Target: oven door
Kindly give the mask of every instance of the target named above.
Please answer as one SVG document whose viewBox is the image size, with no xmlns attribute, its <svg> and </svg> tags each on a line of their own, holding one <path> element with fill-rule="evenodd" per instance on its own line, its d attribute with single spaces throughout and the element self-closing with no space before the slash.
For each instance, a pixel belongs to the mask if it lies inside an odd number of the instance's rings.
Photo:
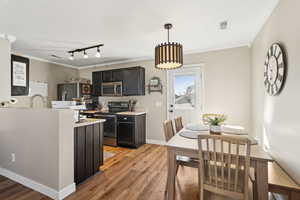
<svg viewBox="0 0 300 200">
<path fill-rule="evenodd" d="M 104 123 L 103 127 L 104 145 L 117 146 L 117 141 L 116 143 L 117 135 L 117 116 L 115 115 L 105 115 L 97 114 L 93 116 L 96 118 L 104 119 L 106 120 Z"/>
</svg>

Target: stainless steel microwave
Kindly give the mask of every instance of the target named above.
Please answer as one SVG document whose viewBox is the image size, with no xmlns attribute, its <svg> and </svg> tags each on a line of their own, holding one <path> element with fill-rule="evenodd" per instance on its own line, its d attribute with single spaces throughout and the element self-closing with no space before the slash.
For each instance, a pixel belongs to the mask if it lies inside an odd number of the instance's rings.
<svg viewBox="0 0 300 200">
<path fill-rule="evenodd" d="M 122 96 L 122 82 L 103 82 L 101 88 L 102 96 Z"/>
</svg>

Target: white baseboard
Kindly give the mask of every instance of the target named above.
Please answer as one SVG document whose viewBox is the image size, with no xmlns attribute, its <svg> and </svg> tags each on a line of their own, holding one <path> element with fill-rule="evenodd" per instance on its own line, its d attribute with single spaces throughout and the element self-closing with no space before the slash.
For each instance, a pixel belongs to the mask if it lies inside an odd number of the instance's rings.
<svg viewBox="0 0 300 200">
<path fill-rule="evenodd" d="M 160 140 L 146 139 L 146 143 L 149 144 L 153 144 L 164 145 L 167 143 L 165 141 L 161 140 Z"/>
<path fill-rule="evenodd" d="M 63 199 L 72 193 L 76 191 L 75 183 L 72 184 L 59 191 L 53 189 L 49 187 L 39 183 L 35 181 L 25 177 L 17 174 L 13 172 L 6 169 L 0 167 L 0 175 L 1 175 L 10 179 L 27 187 L 32 189 L 49 197 L 55 200 L 61 200 Z"/>
<path fill-rule="evenodd" d="M 61 190 L 59 191 L 58 196 L 58 200 L 62 200 L 71 194 L 76 191 L 76 186 L 74 182 L 73 184 L 71 184 L 68 186 L 67 186 Z"/>
</svg>

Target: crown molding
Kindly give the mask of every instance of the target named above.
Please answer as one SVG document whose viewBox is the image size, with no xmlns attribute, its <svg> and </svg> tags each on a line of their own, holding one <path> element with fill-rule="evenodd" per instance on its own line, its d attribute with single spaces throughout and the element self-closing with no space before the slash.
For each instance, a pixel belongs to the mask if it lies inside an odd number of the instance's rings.
<svg viewBox="0 0 300 200">
<path fill-rule="evenodd" d="M 16 37 L 15 36 L 2 33 L 0 33 L 0 38 L 7 40 L 11 43 L 15 42 L 16 41 Z"/>
<path fill-rule="evenodd" d="M 77 66 L 60 63 L 32 56 L 23 54 L 20 54 L 16 52 L 11 52 L 15 54 L 24 56 L 29 58 L 32 59 L 44 62 L 55 64 L 61 66 L 70 68 L 80 70 L 90 69 L 98 67 L 109 66 L 117 64 L 123 64 L 137 62 L 146 61 L 150 61 L 154 59 L 154 58 L 150 56 L 135 58 L 130 59 L 122 61 L 108 62 L 100 64 L 91 65 L 81 66 Z M 251 45 L 251 43 L 247 41 L 248 42 L 242 42 L 231 45 L 227 45 L 211 48 L 204 49 L 200 49 L 184 51 L 184 55 L 187 55 L 199 53 L 204 53 L 214 51 L 229 49 L 233 48 L 246 47 L 244 46 L 250 47 Z"/>
<path fill-rule="evenodd" d="M 10 53 L 15 54 L 21 56 L 27 57 L 27 58 L 39 61 L 48 63 L 57 65 L 70 68 L 76 69 L 80 68 L 72 65 L 71 65 L 60 63 L 52 61 L 45 59 L 32 56 L 16 52 L 13 51 Z"/>
<path fill-rule="evenodd" d="M 123 64 L 135 62 L 144 61 L 150 61 L 154 58 L 149 56 L 150 57 L 144 57 L 128 59 L 123 61 L 108 62 L 100 64 L 91 65 L 83 66 L 79 66 L 78 69 L 81 70 L 94 68 L 99 67 L 105 66 L 109 66 L 117 64 Z"/>
<path fill-rule="evenodd" d="M 249 47 L 250 43 L 248 41 L 246 42 L 242 42 L 232 45 L 221 46 L 219 47 L 214 48 L 200 49 L 184 51 L 184 55 L 188 55 L 192 54 L 209 52 L 214 51 L 229 49 L 234 48 L 245 47 L 245 46 Z M 155 58 L 148 56 L 150 57 L 144 57 L 129 59 L 125 61 L 109 62 L 101 64 L 97 64 L 93 65 L 85 66 L 78 67 L 79 70 L 82 70 L 94 68 L 98 67 L 109 66 L 117 64 L 123 64 L 135 62 L 144 61 L 149 61 L 154 59 Z"/>
</svg>

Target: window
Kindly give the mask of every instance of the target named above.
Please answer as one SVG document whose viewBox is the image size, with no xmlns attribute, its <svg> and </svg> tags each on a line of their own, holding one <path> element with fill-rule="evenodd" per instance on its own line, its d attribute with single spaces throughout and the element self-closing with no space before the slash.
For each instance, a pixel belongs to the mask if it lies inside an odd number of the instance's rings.
<svg viewBox="0 0 300 200">
<path fill-rule="evenodd" d="M 182 75 L 175 75 L 174 78 L 174 97 L 175 107 L 178 108 L 193 108 L 195 105 L 196 96 L 195 91 L 195 87 L 196 79 L 195 75 L 191 74 L 186 74 Z"/>
</svg>

